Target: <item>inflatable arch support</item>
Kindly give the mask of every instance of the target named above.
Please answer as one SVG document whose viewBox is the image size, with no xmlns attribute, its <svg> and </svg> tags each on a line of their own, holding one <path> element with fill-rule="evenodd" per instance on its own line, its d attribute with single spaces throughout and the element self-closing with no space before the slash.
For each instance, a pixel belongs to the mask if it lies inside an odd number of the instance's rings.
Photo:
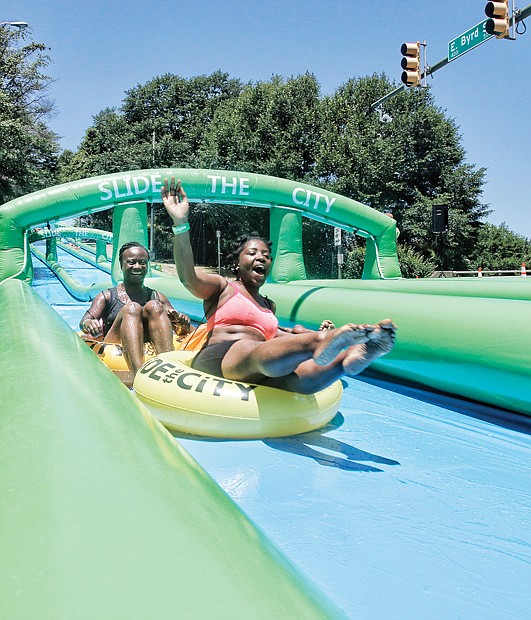
<svg viewBox="0 0 531 620">
<path fill-rule="evenodd" d="M 84 243 L 88 238 L 96 242 L 95 253 L 95 259 L 91 262 L 97 266 L 100 264 L 109 262 L 107 255 L 107 244 L 113 244 L 113 233 L 103 230 L 79 227 L 58 226 L 53 228 L 36 228 L 32 229 L 28 237 L 29 243 L 45 240 L 47 243 L 47 255 L 49 254 L 48 247 L 57 247 L 57 241 L 65 239 L 71 241 L 75 241 L 81 249 L 88 247 Z M 57 260 L 56 254 L 54 259 Z"/>
<path fill-rule="evenodd" d="M 107 243 L 113 243 L 113 233 L 106 231 L 97 229 L 78 227 L 59 226 L 55 228 L 34 228 L 29 235 L 29 242 L 32 243 L 36 241 L 43 240 L 50 238 L 62 238 L 80 240 L 88 238 Z"/>
<path fill-rule="evenodd" d="M 233 171 L 167 168 L 133 171 L 84 179 L 38 191 L 11 201 L 0 206 L 0 281 L 11 278 L 28 279 L 29 248 L 28 229 L 50 222 L 141 201 L 160 201 L 160 189 L 165 178 L 175 177 L 181 179 L 192 202 L 254 206 L 296 213 L 367 237 L 369 247 L 363 277 L 367 279 L 380 279 L 397 278 L 401 276 L 396 250 L 396 223 L 390 218 L 363 204 L 335 193 L 306 184 L 264 175 Z M 283 236 L 283 253 L 276 259 L 291 255 Z M 282 231 L 283 226 L 272 226 L 272 231 Z M 297 279 L 288 273 L 284 279 Z"/>
</svg>

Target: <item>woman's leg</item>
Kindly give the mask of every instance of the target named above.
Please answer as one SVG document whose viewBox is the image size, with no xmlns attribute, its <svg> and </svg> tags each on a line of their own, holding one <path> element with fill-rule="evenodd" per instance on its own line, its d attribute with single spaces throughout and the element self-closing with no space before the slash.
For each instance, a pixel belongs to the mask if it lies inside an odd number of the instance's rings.
<svg viewBox="0 0 531 620">
<path fill-rule="evenodd" d="M 315 365 L 324 366 L 328 365 L 340 354 L 342 350 L 356 344 L 366 342 L 370 333 L 374 330 L 374 326 L 348 324 L 336 329 L 327 331 L 313 331 L 276 338 L 265 342 L 243 339 L 236 342 L 227 353 L 222 364 L 223 373 L 226 378 L 252 382 L 260 381 L 266 377 L 282 377 L 292 373 L 301 363 L 313 358 Z"/>
<path fill-rule="evenodd" d="M 173 329 L 165 308 L 161 302 L 156 300 L 150 300 L 142 309 L 142 318 L 145 326 L 146 338 L 152 342 L 157 354 L 173 350 Z"/>
<path fill-rule="evenodd" d="M 254 382 L 291 391 L 305 393 L 312 393 L 325 388 L 345 374 L 355 375 L 363 370 L 376 359 L 391 350 L 394 344 L 395 328 L 391 321 L 382 321 L 365 332 L 368 335 L 361 344 L 352 344 L 345 350 L 340 350 L 330 364 L 318 365 L 315 360 L 306 358 L 284 374 L 275 376 L 270 374 L 260 373 L 236 376 L 242 364 L 250 370 L 255 358 L 259 358 L 268 353 L 263 347 L 273 341 L 264 343 L 248 341 L 240 341 L 233 346 L 223 361 L 223 373 L 226 378 Z M 332 338 L 325 347 L 327 340 L 319 343 L 320 353 L 327 349 L 335 352 L 345 338 L 338 340 Z M 231 364 L 231 354 L 235 348 L 237 355 L 244 354 L 239 364 Z M 287 340 L 292 355 L 294 338 L 286 337 L 275 340 Z M 245 343 L 245 347 L 239 346 L 241 350 L 239 354 L 236 348 L 239 343 Z M 346 331 L 344 326 L 336 337 L 344 335 Z M 225 367 L 227 356 L 230 360 Z M 303 342 L 297 345 L 303 348 Z M 353 326 L 365 328 L 368 326 Z M 295 363 L 293 357 L 290 363 Z M 267 370 L 267 363 L 263 368 Z"/>
<path fill-rule="evenodd" d="M 307 393 L 312 393 L 323 389 L 346 374 L 353 376 L 359 374 L 378 358 L 391 351 L 394 345 L 396 328 L 390 320 L 385 320 L 378 323 L 366 343 L 354 345 L 339 354 L 332 363 L 324 367 L 316 365 L 313 360 L 309 360 L 299 365 L 295 371 L 288 376 L 270 379 L 266 379 L 261 383 L 292 391 Z"/>
<path fill-rule="evenodd" d="M 142 316 L 142 308 L 139 304 L 132 302 L 128 302 L 119 312 L 104 340 L 108 342 L 121 343 L 125 360 L 129 368 L 135 375 L 144 362 L 144 328 Z"/>
<path fill-rule="evenodd" d="M 378 323 L 378 337 L 369 339 L 366 343 L 357 347 L 353 347 L 347 351 L 342 363 L 345 374 L 354 375 L 358 374 L 368 366 L 373 361 L 391 351 L 394 345 L 396 334 L 396 328 L 392 321 L 388 319 Z"/>
</svg>

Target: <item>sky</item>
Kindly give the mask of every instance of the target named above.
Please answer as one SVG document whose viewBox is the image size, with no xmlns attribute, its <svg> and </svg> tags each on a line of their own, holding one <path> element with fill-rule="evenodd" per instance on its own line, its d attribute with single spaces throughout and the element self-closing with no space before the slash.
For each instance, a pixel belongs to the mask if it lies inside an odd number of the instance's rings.
<svg viewBox="0 0 531 620">
<path fill-rule="evenodd" d="M 286 78 L 310 72 L 316 76 L 324 96 L 330 94 L 351 78 L 384 73 L 399 84 L 402 42 L 425 41 L 429 66 L 447 57 L 449 42 L 485 19 L 485 0 L 407 0 L 356 0 L 204 0 L 200 2 L 176 0 L 0 0 L 0 21 L 28 21 L 31 38 L 48 46 L 51 63 L 47 72 L 53 79 L 48 95 L 55 103 L 56 112 L 47 125 L 60 136 L 61 148 L 76 150 L 96 114 L 106 107 L 120 107 L 126 91 L 159 75 L 171 73 L 187 78 L 220 70 L 245 82 L 267 80 L 276 74 Z M 531 16 L 528 31 L 514 41 L 491 39 L 434 73 L 429 79 L 436 105 L 458 124 L 468 163 L 487 169 L 482 200 L 494 211 L 487 220 L 494 224 L 506 223 L 510 230 L 531 238 L 531 198 L 525 181 L 531 173 L 531 124 L 526 122 L 531 96 Z M 521 10 L 531 3 L 523 0 Z"/>
</svg>

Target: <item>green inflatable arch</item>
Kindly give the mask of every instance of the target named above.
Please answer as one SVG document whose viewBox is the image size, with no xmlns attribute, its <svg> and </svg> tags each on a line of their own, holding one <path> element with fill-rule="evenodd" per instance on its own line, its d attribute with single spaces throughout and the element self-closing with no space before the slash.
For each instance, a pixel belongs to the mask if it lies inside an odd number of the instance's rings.
<svg viewBox="0 0 531 620">
<path fill-rule="evenodd" d="M 237 204 L 269 208 L 271 212 L 271 235 L 275 251 L 272 277 L 263 290 L 277 303 L 277 314 L 283 323 L 299 323 L 316 328 L 325 316 L 339 325 L 347 322 L 372 323 L 390 316 L 399 327 L 397 342 L 392 352 L 374 363 L 374 368 L 397 377 L 527 414 L 531 414 L 531 373 L 526 363 L 531 347 L 531 329 L 524 319 L 529 312 L 531 278 L 407 279 L 401 278 L 396 252 L 396 226 L 394 220 L 364 205 L 324 190 L 291 181 L 241 172 L 204 170 L 160 169 L 135 171 L 86 179 L 39 191 L 12 201 L 0 207 L 0 282 L 12 279 L 31 280 L 30 241 L 34 227 L 80 214 L 113 208 L 113 255 L 110 276 L 115 283 L 121 276 L 116 254 L 121 244 L 132 239 L 147 244 L 146 203 L 160 200 L 160 188 L 164 178 L 180 178 L 193 202 Z M 303 215 L 356 232 L 367 238 L 367 256 L 362 280 L 319 281 L 306 279 L 302 254 L 300 219 Z M 145 281 L 176 301 L 179 307 L 198 320 L 204 315 L 201 306 L 176 278 L 162 277 L 155 282 Z M 101 285 L 87 289 L 70 280 L 58 264 L 48 261 L 70 291 L 79 299 L 91 299 Z"/>
<path fill-rule="evenodd" d="M 100 211 L 140 200 L 150 202 L 160 200 L 160 189 L 164 179 L 172 176 L 181 179 L 192 202 L 206 202 L 264 207 L 272 209 L 277 219 L 272 221 L 272 236 L 276 234 L 276 266 L 273 277 L 282 280 L 298 279 L 304 272 L 296 262 L 301 260 L 296 238 L 283 232 L 283 216 L 302 215 L 355 232 L 367 238 L 369 250 L 363 277 L 369 279 L 384 279 L 401 277 L 396 251 L 396 223 L 390 218 L 358 202 L 313 186 L 263 175 L 231 171 L 192 169 L 155 169 L 134 171 L 79 180 L 36 192 L 16 199 L 0 207 L 0 281 L 9 278 L 30 280 L 27 230 L 48 222 Z"/>
</svg>

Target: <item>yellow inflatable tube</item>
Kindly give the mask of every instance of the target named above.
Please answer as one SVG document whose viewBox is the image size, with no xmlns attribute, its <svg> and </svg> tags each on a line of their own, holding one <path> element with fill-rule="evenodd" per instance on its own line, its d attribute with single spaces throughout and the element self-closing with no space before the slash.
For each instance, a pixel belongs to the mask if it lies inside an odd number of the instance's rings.
<svg viewBox="0 0 531 620">
<path fill-rule="evenodd" d="M 86 343 L 98 356 L 101 361 L 111 370 L 115 372 L 124 372 L 129 371 L 123 352 L 122 346 L 117 343 L 112 343 L 94 339 L 86 336 L 86 334 L 78 333 Z M 151 343 L 146 343 L 144 349 L 144 360 L 146 361 L 155 355 L 155 351 Z M 173 337 L 174 350 L 181 348 L 182 337 L 175 335 Z"/>
<path fill-rule="evenodd" d="M 111 370 L 116 373 L 128 372 L 129 368 L 123 354 L 123 349 L 121 345 L 117 343 L 111 343 L 96 339 L 91 338 L 82 332 L 77 333 L 98 356 L 101 361 Z M 187 335 L 173 334 L 173 345 L 175 350 L 184 350 L 197 351 L 202 347 L 207 335 L 206 324 L 202 324 L 196 330 Z M 145 343 L 144 354 L 144 362 L 155 356 L 155 351 L 151 342 Z"/>
<path fill-rule="evenodd" d="M 342 385 L 340 381 L 317 393 L 308 395 L 284 391 L 279 389 L 229 380 L 204 373 L 190 367 L 196 351 L 174 351 L 155 356 L 146 362 L 136 375 L 133 386 L 136 395 L 158 420 L 168 429 L 189 434 L 221 438 L 254 439 L 293 435 L 310 431 L 325 425 L 336 415 L 342 396 Z"/>
</svg>

